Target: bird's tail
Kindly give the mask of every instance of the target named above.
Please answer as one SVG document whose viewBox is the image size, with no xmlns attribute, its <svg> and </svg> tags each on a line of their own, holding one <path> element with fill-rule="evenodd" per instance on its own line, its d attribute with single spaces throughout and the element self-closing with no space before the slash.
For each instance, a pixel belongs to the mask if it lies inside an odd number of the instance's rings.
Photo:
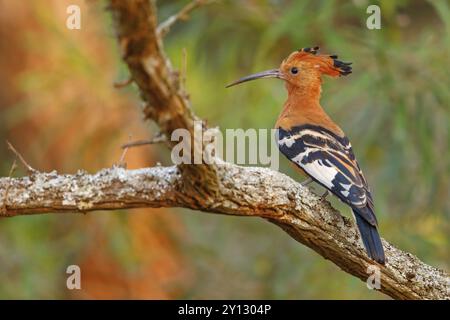
<svg viewBox="0 0 450 320">
<path fill-rule="evenodd" d="M 385 264 L 385 256 L 381 240 L 378 232 L 376 227 L 372 225 L 368 222 L 355 210 L 353 210 L 357 225 L 365 248 L 369 257 L 374 260 L 381 264 Z"/>
</svg>

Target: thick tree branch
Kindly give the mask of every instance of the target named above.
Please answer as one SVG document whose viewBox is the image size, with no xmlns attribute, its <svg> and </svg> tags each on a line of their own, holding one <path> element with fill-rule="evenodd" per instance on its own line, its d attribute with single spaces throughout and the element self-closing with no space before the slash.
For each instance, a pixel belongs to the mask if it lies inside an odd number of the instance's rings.
<svg viewBox="0 0 450 320">
<path fill-rule="evenodd" d="M 123 59 L 128 67 L 132 78 L 139 88 L 141 96 L 145 104 L 143 111 L 145 118 L 154 120 L 158 125 L 162 133 L 170 139 L 172 132 L 177 129 L 186 129 L 191 133 L 192 141 L 187 141 L 192 147 L 188 147 L 193 153 L 202 154 L 203 142 L 194 143 L 193 139 L 201 137 L 194 134 L 195 121 L 202 122 L 199 118 L 195 116 L 191 109 L 190 103 L 180 81 L 180 74 L 173 69 L 169 60 L 164 53 L 160 32 L 158 32 L 157 16 L 154 1 L 142 0 L 132 0 L 128 1 L 116 0 L 110 0 L 110 9 L 113 15 L 117 35 L 122 52 Z M 180 171 L 185 178 L 183 188 L 195 190 L 199 201 L 207 201 L 211 203 L 217 191 L 217 179 L 215 166 L 204 164 L 198 165 L 180 165 Z M 183 15 L 205 3 L 204 0 L 195 0 L 181 11 Z M 168 29 L 163 25 L 159 30 Z M 171 25 L 171 18 L 166 25 Z M 173 146 L 176 142 L 168 141 Z"/>
<path fill-rule="evenodd" d="M 368 277 L 367 268 L 374 262 L 367 258 L 353 223 L 307 189 L 283 174 L 263 168 L 250 168 L 224 163 L 217 166 L 217 172 L 219 179 L 219 191 L 214 199 L 214 205 L 199 202 L 195 194 L 187 192 L 182 186 L 183 178 L 177 167 L 156 167 L 137 170 L 126 170 L 122 168 L 105 169 L 93 175 L 83 172 L 73 175 L 59 175 L 55 173 L 37 173 L 32 176 L 12 179 L 0 178 L 0 203 L 4 203 L 4 190 L 9 189 L 5 215 L 12 216 L 50 212 L 85 212 L 97 210 L 123 209 L 141 207 L 182 207 L 209 212 L 243 216 L 262 217 L 279 226 L 297 240 L 333 262 L 345 271 L 365 281 Z M 406 253 L 383 241 L 386 252 L 387 262 L 386 266 L 377 265 L 381 273 L 381 291 L 396 299 L 449 299 L 448 287 L 449 275 L 443 271 L 425 264 L 410 253 Z"/>
<path fill-rule="evenodd" d="M 182 93 L 180 86 L 178 72 L 174 71 L 163 51 L 162 43 L 157 31 L 157 18 L 153 1 L 141 0 L 124 1 L 120 0 L 110 0 L 110 6 L 114 19 L 117 35 L 123 58 L 129 69 L 132 78 L 138 87 L 145 105 L 143 111 L 146 118 L 154 120 L 160 128 L 162 133 L 169 137 L 174 130 L 184 128 L 193 132 L 194 120 L 201 121 L 192 112 L 189 101 Z"/>
</svg>

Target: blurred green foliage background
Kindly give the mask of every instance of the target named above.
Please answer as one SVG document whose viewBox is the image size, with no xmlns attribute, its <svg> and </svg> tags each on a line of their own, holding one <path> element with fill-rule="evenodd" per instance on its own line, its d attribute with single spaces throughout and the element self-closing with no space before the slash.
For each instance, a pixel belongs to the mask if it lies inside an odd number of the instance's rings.
<svg viewBox="0 0 450 320">
<path fill-rule="evenodd" d="M 196 114 L 221 128 L 272 128 L 286 96 L 282 82 L 274 80 L 259 81 L 227 91 L 223 85 L 243 75 L 276 67 L 291 52 L 302 47 L 320 45 L 322 52 L 339 55 L 342 60 L 353 62 L 353 74 L 345 78 L 325 79 L 321 104 L 347 134 L 373 191 L 382 236 L 391 243 L 418 256 L 427 263 L 448 270 L 450 265 L 450 109 L 449 105 L 450 5 L 445 0 L 347 1 L 242 0 L 238 1 L 217 1 L 194 12 L 189 21 L 176 24 L 165 40 L 165 48 L 175 67 L 181 68 L 184 47 L 187 53 L 187 86 Z M 187 210 L 143 210 L 135 212 L 91 213 L 87 215 L 41 215 L 0 220 L 0 298 L 166 298 L 333 299 L 386 298 L 345 273 L 264 220 L 200 214 Z M 23 4 L 7 0 L 1 2 L 0 27 L 0 80 L 0 141 L 11 140 L 31 163 L 39 169 L 69 172 L 84 169 L 94 172 L 119 160 L 121 145 L 131 133 L 135 139 L 144 138 L 156 132 L 156 127 L 142 122 L 136 88 L 114 89 L 112 83 L 127 76 L 114 36 L 111 19 L 103 1 L 33 1 Z M 158 161 L 168 165 L 170 158 L 165 148 L 155 146 L 131 151 L 127 159 L 130 167 L 150 166 Z M 83 290 L 76 292 L 65 289 L 66 267 L 71 264 L 82 265 Z M 78 3 L 82 9 L 82 30 L 70 31 L 65 28 L 66 6 Z M 374 3 L 381 6 L 382 30 L 366 29 L 367 6 Z M 179 10 L 187 1 L 158 1 L 161 20 Z M 7 150 L 4 143 L 0 143 L 0 172 L 7 177 L 14 157 Z M 280 171 L 302 180 L 282 157 Z M 347 215 L 349 210 L 331 197 L 334 206 Z M 16 177 L 26 173 L 22 170 L 17 170 Z"/>
</svg>

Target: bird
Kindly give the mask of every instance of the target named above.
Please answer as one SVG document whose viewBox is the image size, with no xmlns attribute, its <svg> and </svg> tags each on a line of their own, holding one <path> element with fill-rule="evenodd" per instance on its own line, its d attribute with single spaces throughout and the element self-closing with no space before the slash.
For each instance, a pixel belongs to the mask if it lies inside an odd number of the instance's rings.
<svg viewBox="0 0 450 320">
<path fill-rule="evenodd" d="M 364 246 L 370 259 L 381 264 L 385 264 L 385 255 L 378 229 L 378 223 L 375 215 L 373 198 L 369 186 L 355 157 L 350 141 L 340 127 L 325 112 L 320 103 L 322 79 L 323 75 L 334 77 L 346 76 L 352 73 L 351 63 L 339 60 L 337 55 L 319 54 L 319 46 L 303 48 L 293 52 L 287 58 L 283 60 L 279 68 L 265 71 L 243 77 L 229 84 L 226 88 L 257 79 L 272 78 L 277 78 L 284 81 L 288 96 L 275 125 L 277 142 L 280 152 L 290 160 L 296 168 L 307 175 L 309 179 L 319 184 L 351 208 Z"/>
</svg>

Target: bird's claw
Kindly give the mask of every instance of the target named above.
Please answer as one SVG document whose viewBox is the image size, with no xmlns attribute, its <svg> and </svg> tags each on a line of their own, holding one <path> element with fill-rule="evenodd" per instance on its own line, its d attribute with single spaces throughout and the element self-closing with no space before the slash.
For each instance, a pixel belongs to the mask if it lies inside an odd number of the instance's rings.
<svg viewBox="0 0 450 320">
<path fill-rule="evenodd" d="M 325 190 L 325 192 L 319 197 L 323 200 L 326 200 L 326 198 L 329 194 L 329 190 Z"/>
</svg>

